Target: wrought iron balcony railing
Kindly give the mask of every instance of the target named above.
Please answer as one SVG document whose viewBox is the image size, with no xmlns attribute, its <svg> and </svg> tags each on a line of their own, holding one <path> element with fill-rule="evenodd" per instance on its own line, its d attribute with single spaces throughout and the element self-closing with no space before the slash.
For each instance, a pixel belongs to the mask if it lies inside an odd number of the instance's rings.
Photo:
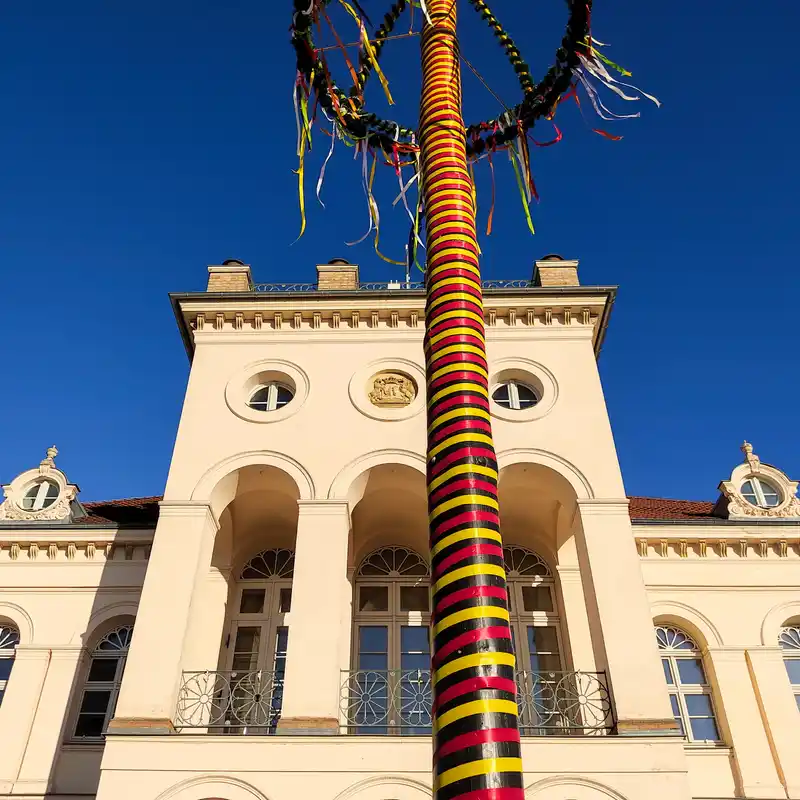
<svg viewBox="0 0 800 800">
<path fill-rule="evenodd" d="M 268 671 L 246 672 L 184 672 L 180 688 L 175 721 L 176 730 L 190 729 L 217 734 L 273 735 L 280 717 L 283 697 L 283 675 Z M 523 736 L 580 736 L 610 733 L 614 730 L 614 718 L 604 673 L 570 672 L 537 672 L 519 671 L 516 676 L 520 731 Z M 341 729 L 343 733 L 369 735 L 430 735 L 432 698 L 430 672 L 426 670 L 402 670 L 380 671 L 359 670 L 344 672 L 341 690 Z"/>
<path fill-rule="evenodd" d="M 555 735 L 597 735 L 614 731 L 614 719 L 604 673 L 570 672 L 537 672 L 519 671 L 516 678 L 521 735 L 526 736 Z M 343 732 L 358 734 L 431 735 L 431 688 L 429 671 L 413 670 L 375 671 L 345 671 L 341 695 L 341 713 Z"/>
<path fill-rule="evenodd" d="M 204 729 L 211 734 L 235 734 L 268 735 L 274 734 L 280 717 L 283 695 L 283 676 L 270 671 L 253 672 L 229 671 L 184 672 L 180 688 L 175 723 L 175 729 Z"/>
<path fill-rule="evenodd" d="M 252 290 L 258 293 L 308 293 L 318 291 L 317 283 L 266 283 L 264 284 L 255 284 Z M 421 291 L 425 289 L 424 282 L 393 281 L 395 282 L 370 282 L 360 283 L 356 291 L 366 292 L 373 291 Z M 481 283 L 483 290 L 518 289 L 531 288 L 532 284 L 529 280 L 486 280 Z M 354 291 L 352 290 L 338 290 L 342 291 Z"/>
</svg>

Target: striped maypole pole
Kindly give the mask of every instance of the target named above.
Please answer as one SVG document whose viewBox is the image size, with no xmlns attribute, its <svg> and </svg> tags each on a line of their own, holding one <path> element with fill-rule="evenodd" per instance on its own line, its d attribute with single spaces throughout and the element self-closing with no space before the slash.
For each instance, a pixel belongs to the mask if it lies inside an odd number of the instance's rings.
<svg viewBox="0 0 800 800">
<path fill-rule="evenodd" d="M 472 185 L 467 167 L 461 100 L 460 62 L 456 34 L 457 0 L 427 0 L 428 19 L 422 33 L 422 90 L 419 131 L 427 234 L 427 293 L 425 342 L 428 408 L 428 490 L 432 574 L 433 800 L 524 800 L 516 699 L 515 664 L 510 630 L 497 495 L 497 466 L 491 433 L 483 310 Z"/>
</svg>

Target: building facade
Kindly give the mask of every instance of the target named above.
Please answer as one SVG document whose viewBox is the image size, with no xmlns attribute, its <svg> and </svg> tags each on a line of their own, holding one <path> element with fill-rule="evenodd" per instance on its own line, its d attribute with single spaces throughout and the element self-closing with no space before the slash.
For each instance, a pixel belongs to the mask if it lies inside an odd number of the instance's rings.
<svg viewBox="0 0 800 800">
<path fill-rule="evenodd" d="M 82 504 L 78 487 L 56 466 L 57 450 L 8 482 L 0 514 L 0 797 L 117 800 L 412 800 L 430 796 L 429 580 L 425 475 L 424 291 L 410 284 L 360 284 L 357 267 L 338 260 L 319 267 L 315 285 L 253 285 L 249 267 L 235 260 L 209 268 L 208 291 L 171 297 L 192 366 L 164 496 Z M 716 502 L 626 497 L 596 362 L 615 297 L 614 287 L 580 286 L 577 262 L 548 257 L 536 263 L 533 280 L 486 283 L 485 305 L 494 433 L 500 469 L 499 495 L 515 650 L 526 796 L 534 800 L 711 800 L 715 798 L 800 799 L 800 503 L 795 482 L 743 445 L 743 460 L 720 483 Z"/>
</svg>

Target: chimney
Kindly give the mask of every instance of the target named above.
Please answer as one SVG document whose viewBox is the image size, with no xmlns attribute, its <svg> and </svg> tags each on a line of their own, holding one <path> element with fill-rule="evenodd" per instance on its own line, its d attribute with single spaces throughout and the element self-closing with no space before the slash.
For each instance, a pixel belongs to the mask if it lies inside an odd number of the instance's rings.
<svg viewBox="0 0 800 800">
<path fill-rule="evenodd" d="M 576 286 L 580 285 L 578 277 L 578 260 L 567 260 L 556 254 L 550 254 L 535 262 L 532 285 L 540 287 L 557 287 Z"/>
<path fill-rule="evenodd" d="M 326 264 L 317 266 L 317 290 L 322 291 L 353 291 L 359 289 L 359 267 L 337 257 Z"/>
<path fill-rule="evenodd" d="M 227 259 L 220 265 L 208 265 L 209 276 L 207 288 L 207 292 L 249 292 L 253 290 L 253 284 L 250 266 L 236 259 Z"/>
</svg>

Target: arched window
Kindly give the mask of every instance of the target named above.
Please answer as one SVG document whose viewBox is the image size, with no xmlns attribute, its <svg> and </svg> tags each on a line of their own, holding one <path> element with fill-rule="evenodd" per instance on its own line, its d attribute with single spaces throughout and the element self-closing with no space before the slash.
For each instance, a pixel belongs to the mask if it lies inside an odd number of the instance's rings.
<svg viewBox="0 0 800 800">
<path fill-rule="evenodd" d="M 225 661 L 226 679 L 230 679 L 230 698 L 224 721 L 227 731 L 243 733 L 274 733 L 280 717 L 288 640 L 288 628 L 285 616 L 291 608 L 294 551 L 286 549 L 268 549 L 254 556 L 244 566 L 236 583 L 229 629 L 225 642 Z"/>
<path fill-rule="evenodd" d="M 791 626 L 782 628 L 779 638 L 779 642 L 784 654 L 784 661 L 789 678 L 795 697 L 795 702 L 800 710 L 800 627 L 796 626 Z"/>
<path fill-rule="evenodd" d="M 706 675 L 699 647 L 686 633 L 677 628 L 669 626 L 656 626 L 655 631 L 674 716 L 682 734 L 691 742 L 719 742 L 720 738 L 714 710 L 711 688 Z"/>
<path fill-rule="evenodd" d="M 517 656 L 518 669 L 536 674 L 561 672 L 562 668 L 560 636 L 560 620 L 557 608 L 554 578 L 548 565 L 539 555 L 523 547 L 513 545 L 504 547 L 504 559 L 507 577 L 510 619 L 514 645 Z"/>
<path fill-rule="evenodd" d="M 102 738 L 114 713 L 133 630 L 133 625 L 127 624 L 116 628 L 105 635 L 94 649 L 81 699 L 74 731 L 74 738 L 83 740 Z"/>
<path fill-rule="evenodd" d="M 428 563 L 417 553 L 405 547 L 390 546 L 374 551 L 363 560 L 356 574 L 354 608 L 353 663 L 356 669 L 345 689 L 346 715 L 358 732 L 430 734 L 431 717 L 430 692 L 429 594 L 430 574 Z"/>
<path fill-rule="evenodd" d="M 20 642 L 20 635 L 17 628 L 8 623 L 0 622 L 0 705 L 2 702 L 6 687 L 14 662 L 17 646 Z"/>
</svg>

